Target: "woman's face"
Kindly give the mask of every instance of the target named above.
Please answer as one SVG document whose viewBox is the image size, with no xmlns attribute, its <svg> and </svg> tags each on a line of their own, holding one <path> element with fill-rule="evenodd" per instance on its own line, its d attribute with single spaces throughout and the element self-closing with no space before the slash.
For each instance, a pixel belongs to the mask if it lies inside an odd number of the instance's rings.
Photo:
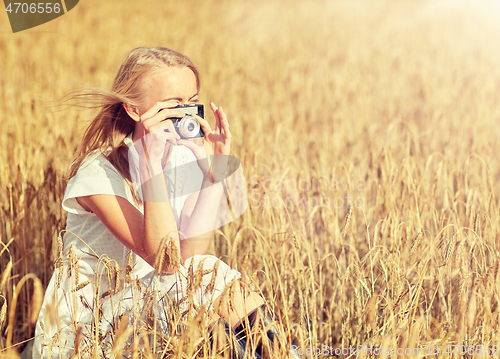
<svg viewBox="0 0 500 359">
<path fill-rule="evenodd" d="M 163 70 L 155 71 L 148 76 L 141 85 L 141 89 L 143 96 L 139 109 L 140 116 L 149 109 L 157 102 L 161 102 L 172 101 L 172 107 L 182 104 L 195 103 L 198 101 L 198 94 L 196 78 L 192 70 L 186 67 L 171 67 L 165 66 Z"/>
</svg>

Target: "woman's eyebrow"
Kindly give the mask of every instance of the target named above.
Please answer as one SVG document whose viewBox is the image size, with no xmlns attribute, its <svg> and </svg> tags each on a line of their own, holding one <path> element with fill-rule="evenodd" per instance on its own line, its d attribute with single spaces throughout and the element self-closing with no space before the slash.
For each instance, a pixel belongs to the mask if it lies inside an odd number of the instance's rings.
<svg viewBox="0 0 500 359">
<path fill-rule="evenodd" d="M 182 98 L 176 97 L 178 98 L 173 98 L 163 99 L 162 102 L 166 102 L 168 101 L 175 100 L 181 102 L 182 102 Z M 199 95 L 198 94 L 197 92 L 196 94 L 195 94 L 188 99 L 191 100 Z"/>
</svg>

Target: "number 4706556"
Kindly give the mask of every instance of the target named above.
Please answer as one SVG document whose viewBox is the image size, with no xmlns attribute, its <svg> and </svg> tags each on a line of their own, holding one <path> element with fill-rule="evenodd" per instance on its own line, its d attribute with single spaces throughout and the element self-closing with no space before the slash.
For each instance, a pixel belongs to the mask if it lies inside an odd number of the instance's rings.
<svg viewBox="0 0 500 359">
<path fill-rule="evenodd" d="M 58 3 L 29 3 L 31 4 L 25 3 L 9 3 L 6 10 L 9 14 L 13 12 L 17 14 L 18 13 L 25 13 L 23 14 L 32 13 L 61 13 L 61 5 Z"/>
</svg>

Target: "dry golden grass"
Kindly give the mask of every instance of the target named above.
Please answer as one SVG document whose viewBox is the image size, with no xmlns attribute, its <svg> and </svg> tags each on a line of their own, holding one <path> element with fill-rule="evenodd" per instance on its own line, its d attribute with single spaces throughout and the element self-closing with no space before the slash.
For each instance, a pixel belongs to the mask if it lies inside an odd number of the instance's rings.
<svg viewBox="0 0 500 359">
<path fill-rule="evenodd" d="M 83 84 L 108 87 L 125 54 L 135 46 L 167 46 L 189 55 L 199 67 L 202 77 L 201 102 L 221 104 L 230 117 L 234 154 L 241 159 L 247 182 L 250 210 L 218 234 L 212 251 L 232 266 L 250 276 L 294 334 L 310 348 L 359 346 L 394 348 L 430 348 L 439 345 L 441 353 L 447 345 L 500 345 L 499 183 L 500 93 L 499 5 L 494 2 L 450 1 L 215 1 L 84 1 L 54 24 L 25 33 L 9 34 L 3 14 L 0 38 L 0 228 L 1 316 L 0 356 L 10 356 L 35 334 L 29 319 L 40 300 L 32 296 L 40 290 L 31 280 L 20 290 L 16 308 L 11 306 L 19 280 L 32 272 L 46 285 L 58 258 L 57 237 L 66 222 L 61 203 L 65 188 L 63 175 L 91 112 L 72 109 L 55 113 L 41 97 L 60 97 Z M 164 341 L 166 350 L 176 358 L 196 356 L 202 335 L 189 323 L 178 324 L 176 331 Z M 132 346 L 147 356 L 146 337 Z M 123 342 L 127 330 L 122 323 L 116 337 Z M 10 334 L 14 348 L 7 348 Z"/>
</svg>

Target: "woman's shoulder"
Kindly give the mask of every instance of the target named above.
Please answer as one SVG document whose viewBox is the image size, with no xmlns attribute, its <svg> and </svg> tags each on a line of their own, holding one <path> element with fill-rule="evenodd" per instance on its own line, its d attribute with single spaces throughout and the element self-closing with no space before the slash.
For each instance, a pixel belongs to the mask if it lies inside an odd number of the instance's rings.
<svg viewBox="0 0 500 359">
<path fill-rule="evenodd" d="M 106 156 L 106 152 L 99 150 L 95 150 L 87 155 L 87 156 L 82 162 L 78 170 L 75 175 L 76 178 L 99 177 L 103 177 L 110 178 L 110 176 L 117 176 L 122 177 L 120 174 L 107 158 Z"/>
<path fill-rule="evenodd" d="M 77 202 L 75 198 L 86 196 L 101 194 L 120 196 L 132 202 L 131 193 L 125 179 L 110 162 L 102 151 L 94 151 L 87 156 L 81 164 L 77 172 L 69 181 L 67 185 L 65 195 L 63 201 L 63 207 L 67 212 L 78 214 L 86 212 Z"/>
</svg>

